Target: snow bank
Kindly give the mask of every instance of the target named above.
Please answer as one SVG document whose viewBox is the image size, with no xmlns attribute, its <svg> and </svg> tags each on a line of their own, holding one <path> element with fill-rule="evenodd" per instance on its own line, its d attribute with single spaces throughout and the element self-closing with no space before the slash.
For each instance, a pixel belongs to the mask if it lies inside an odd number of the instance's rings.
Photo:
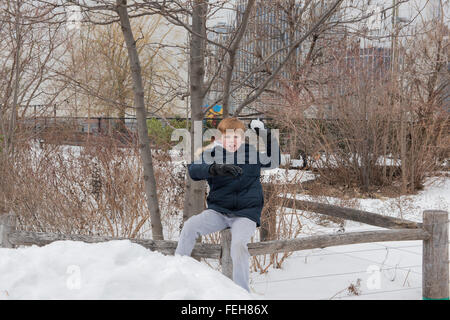
<svg viewBox="0 0 450 320">
<path fill-rule="evenodd" d="M 119 240 L 93 244 L 71 241 L 57 241 L 43 247 L 36 246 L 14 249 L 0 249 L 0 299 L 251 299 L 251 295 L 219 272 L 189 257 L 173 256 L 165 256 L 157 252 L 153 252 L 127 240 Z"/>
</svg>

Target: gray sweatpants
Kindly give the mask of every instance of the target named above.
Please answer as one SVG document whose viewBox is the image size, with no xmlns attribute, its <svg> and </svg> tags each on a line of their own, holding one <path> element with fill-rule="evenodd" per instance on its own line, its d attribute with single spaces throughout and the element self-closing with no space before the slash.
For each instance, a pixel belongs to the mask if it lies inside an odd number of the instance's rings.
<svg viewBox="0 0 450 320">
<path fill-rule="evenodd" d="M 200 235 L 205 235 L 225 229 L 229 226 L 231 229 L 232 239 L 230 251 L 233 264 L 233 281 L 240 286 L 249 291 L 249 260 L 250 256 L 247 246 L 256 229 L 256 223 L 246 217 L 230 216 L 224 215 L 212 209 L 207 209 L 202 212 L 189 218 L 184 224 L 175 254 L 182 255 L 190 255 L 195 244 L 196 238 Z"/>
</svg>

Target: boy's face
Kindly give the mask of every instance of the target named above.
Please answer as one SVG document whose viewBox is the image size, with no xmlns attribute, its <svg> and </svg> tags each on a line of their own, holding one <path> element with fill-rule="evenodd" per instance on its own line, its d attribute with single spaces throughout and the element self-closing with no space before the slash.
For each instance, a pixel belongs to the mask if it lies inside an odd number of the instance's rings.
<svg viewBox="0 0 450 320">
<path fill-rule="evenodd" d="M 241 132 L 242 130 L 226 130 L 226 133 L 222 134 L 222 143 L 225 149 L 230 152 L 234 152 L 238 150 L 241 145 L 243 140 L 243 136 Z"/>
</svg>

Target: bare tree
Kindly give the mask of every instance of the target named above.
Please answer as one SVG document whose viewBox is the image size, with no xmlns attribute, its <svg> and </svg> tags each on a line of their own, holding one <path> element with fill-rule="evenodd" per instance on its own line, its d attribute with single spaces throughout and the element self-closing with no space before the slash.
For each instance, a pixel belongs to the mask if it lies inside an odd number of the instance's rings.
<svg viewBox="0 0 450 320">
<path fill-rule="evenodd" d="M 144 93 L 139 56 L 136 47 L 136 41 L 132 32 L 128 12 L 126 6 L 128 1 L 124 0 L 117 0 L 117 12 L 120 18 L 121 27 L 127 45 L 131 71 L 134 85 L 134 98 L 136 109 L 136 117 L 138 124 L 138 131 L 140 143 L 141 156 L 143 161 L 144 177 L 148 205 L 151 215 L 152 234 L 154 240 L 163 240 L 163 232 L 157 195 L 156 184 L 152 160 L 152 156 L 149 142 L 148 131 L 146 120 L 146 111 L 144 97 Z"/>
<path fill-rule="evenodd" d="M 44 22 L 50 16 L 47 6 L 35 7 L 29 2 L 20 0 L 18 1 L 5 1 L 0 4 L 1 11 L 0 16 L 0 41 L 1 45 L 0 60 L 0 92 L 0 130 L 3 137 L 2 157 L 10 157 L 14 152 L 14 144 L 24 139 L 17 136 L 19 122 L 23 122 L 28 115 L 32 104 L 52 105 L 63 88 L 58 86 L 54 86 L 55 74 L 51 71 L 65 51 L 64 42 L 61 36 L 61 24 L 48 25 Z"/>
</svg>

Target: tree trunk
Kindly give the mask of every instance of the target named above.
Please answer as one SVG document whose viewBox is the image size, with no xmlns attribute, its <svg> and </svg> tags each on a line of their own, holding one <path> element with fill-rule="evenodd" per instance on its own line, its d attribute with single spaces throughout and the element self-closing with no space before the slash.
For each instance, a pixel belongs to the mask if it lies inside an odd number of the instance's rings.
<svg viewBox="0 0 450 320">
<path fill-rule="evenodd" d="M 193 157 L 196 146 L 194 142 L 194 130 L 196 121 L 202 121 L 204 117 L 202 107 L 204 103 L 205 91 L 204 85 L 205 69 L 206 31 L 206 20 L 207 6 L 208 2 L 205 0 L 193 0 L 192 21 L 192 30 L 195 32 L 191 34 L 190 47 L 190 72 L 189 76 L 191 97 L 190 101 L 191 105 L 191 154 Z M 204 200 L 205 192 L 205 181 L 194 181 L 190 178 L 188 173 L 186 173 L 186 182 L 185 197 L 183 217 L 183 221 L 185 221 L 194 215 L 199 213 L 204 210 L 205 206 Z"/>
<path fill-rule="evenodd" d="M 15 21 L 16 43 L 15 61 L 14 82 L 14 88 L 13 101 L 10 118 L 8 129 L 8 132 L 5 138 L 6 144 L 6 154 L 12 156 L 14 153 L 14 138 L 16 127 L 17 120 L 19 87 L 20 87 L 19 81 L 20 77 L 20 61 L 22 40 L 21 38 L 20 19 L 20 15 L 21 1 L 17 1 L 15 11 L 16 9 Z"/>
<path fill-rule="evenodd" d="M 136 42 L 133 35 L 128 14 L 126 7 L 127 0 L 117 0 L 117 12 L 120 18 L 121 29 L 127 46 L 133 83 L 134 98 L 134 102 L 136 110 L 136 115 L 139 143 L 140 154 L 143 162 L 145 191 L 147 198 L 147 205 L 150 212 L 150 216 L 153 240 L 163 240 L 163 232 L 158 201 L 157 194 L 156 180 L 154 174 L 151 151 L 149 143 L 148 130 L 146 119 L 146 112 L 144 98 L 144 93 L 140 62 L 136 46 Z"/>
</svg>

